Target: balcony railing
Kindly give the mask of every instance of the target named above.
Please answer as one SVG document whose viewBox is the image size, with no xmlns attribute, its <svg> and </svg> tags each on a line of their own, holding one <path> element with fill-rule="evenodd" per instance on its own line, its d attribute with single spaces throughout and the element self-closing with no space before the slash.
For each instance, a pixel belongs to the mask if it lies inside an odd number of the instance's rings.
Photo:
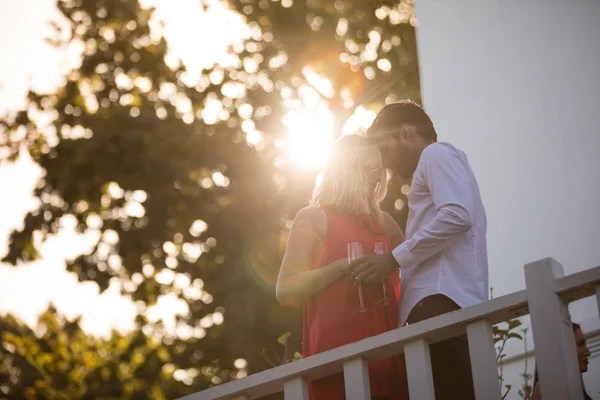
<svg viewBox="0 0 600 400">
<path fill-rule="evenodd" d="M 535 355 L 543 400 L 581 400 L 583 395 L 570 316 L 567 306 L 570 302 L 595 295 L 600 309 L 600 266 L 566 276 L 561 265 L 553 259 L 547 258 L 525 265 L 526 289 L 473 306 L 445 314 L 271 369 L 225 384 L 186 396 L 181 400 L 214 400 L 221 399 L 248 400 L 283 391 L 286 400 L 309 400 L 307 382 L 343 371 L 347 400 L 371 399 L 367 366 L 369 362 L 401 353 L 405 354 L 410 399 L 434 400 L 434 386 L 428 345 L 467 333 L 476 399 L 481 400 L 502 400 L 492 330 L 493 324 L 529 314 L 535 346 Z"/>
</svg>

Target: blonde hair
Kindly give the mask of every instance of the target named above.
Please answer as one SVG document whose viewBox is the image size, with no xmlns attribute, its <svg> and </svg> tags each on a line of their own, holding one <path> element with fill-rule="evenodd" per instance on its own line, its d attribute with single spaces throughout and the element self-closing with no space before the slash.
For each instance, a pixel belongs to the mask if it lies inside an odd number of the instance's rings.
<svg viewBox="0 0 600 400">
<path fill-rule="evenodd" d="M 385 196 L 387 188 L 387 172 L 383 166 L 380 151 L 376 146 L 369 142 L 366 137 L 354 134 L 344 136 L 337 140 L 330 153 L 313 192 L 312 205 L 316 207 L 325 206 L 330 206 L 352 215 L 373 215 L 379 223 L 383 225 L 383 214 L 379 205 Z"/>
</svg>

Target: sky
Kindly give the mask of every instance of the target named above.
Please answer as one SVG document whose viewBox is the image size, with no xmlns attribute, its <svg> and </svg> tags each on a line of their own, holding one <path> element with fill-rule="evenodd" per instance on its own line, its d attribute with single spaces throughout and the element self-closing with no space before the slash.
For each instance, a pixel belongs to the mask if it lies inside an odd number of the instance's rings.
<svg viewBox="0 0 600 400">
<path fill-rule="evenodd" d="M 38 316 L 51 302 L 70 319 L 81 314 L 83 329 L 92 334 L 107 335 L 112 327 L 128 331 L 132 326 L 136 306 L 119 294 L 120 286 L 113 284 L 101 295 L 96 284 L 91 282 L 79 283 L 74 275 L 65 271 L 65 259 L 76 256 L 79 251 L 90 245 L 91 238 L 80 237 L 71 230 L 66 230 L 42 246 L 42 260 L 18 268 L 0 264 L 0 313 L 10 312 L 18 316 L 31 326 L 35 325 Z M 49 47 L 43 40 L 50 31 L 46 21 L 60 18 L 54 0 L 0 0 L 0 39 L 0 52 L 4 60 L 0 65 L 0 113 L 19 108 L 29 87 L 42 91 L 50 91 L 61 82 L 62 75 L 61 64 L 68 56 Z M 190 71 L 198 73 L 213 62 L 219 62 L 224 55 L 227 46 L 241 40 L 249 30 L 239 17 L 217 2 L 212 3 L 208 11 L 204 14 L 197 0 L 179 0 L 175 2 L 163 0 L 143 0 L 143 4 L 157 6 L 156 17 L 165 22 L 164 34 L 173 53 L 181 58 Z M 11 194 L 2 196 L 0 210 L 0 254 L 6 254 L 7 238 L 12 230 L 19 227 L 28 210 L 35 208 L 36 203 L 31 194 L 41 171 L 26 153 L 16 163 L 0 165 L 0 192 Z M 186 311 L 166 297 L 158 306 L 167 326 L 174 326 L 174 313 Z M 216 35 L 210 30 L 220 27 L 220 34 Z"/>
</svg>

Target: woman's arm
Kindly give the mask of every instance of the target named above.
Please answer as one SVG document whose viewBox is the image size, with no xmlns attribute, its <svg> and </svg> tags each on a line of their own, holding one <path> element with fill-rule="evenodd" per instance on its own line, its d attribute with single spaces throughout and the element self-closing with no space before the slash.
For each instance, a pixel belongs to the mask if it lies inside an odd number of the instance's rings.
<svg viewBox="0 0 600 400">
<path fill-rule="evenodd" d="M 386 235 L 390 241 L 392 249 L 390 251 L 398 246 L 405 241 L 405 236 L 401 229 L 391 215 L 384 211 L 384 224 L 383 228 Z"/>
<path fill-rule="evenodd" d="M 322 210 L 310 206 L 299 211 L 295 219 L 289 234 L 286 250 L 278 278 L 276 289 L 276 295 L 279 302 L 284 306 L 295 305 L 319 293 L 347 274 L 347 259 L 341 259 L 321 268 L 313 269 L 317 253 L 321 247 L 326 234 L 327 226 L 326 217 Z"/>
</svg>

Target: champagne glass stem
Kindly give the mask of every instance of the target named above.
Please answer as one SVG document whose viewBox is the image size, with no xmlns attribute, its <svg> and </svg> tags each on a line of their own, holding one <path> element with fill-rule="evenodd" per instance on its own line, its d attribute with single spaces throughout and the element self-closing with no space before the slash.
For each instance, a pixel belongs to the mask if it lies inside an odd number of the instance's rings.
<svg viewBox="0 0 600 400">
<path fill-rule="evenodd" d="M 362 284 L 359 284 L 358 286 L 358 290 L 360 305 L 361 311 L 365 311 L 364 301 L 362 288 Z"/>
<path fill-rule="evenodd" d="M 383 277 L 381 278 L 383 290 L 383 303 L 384 305 L 388 305 L 389 302 L 387 292 L 387 288 L 386 281 Z"/>
</svg>

